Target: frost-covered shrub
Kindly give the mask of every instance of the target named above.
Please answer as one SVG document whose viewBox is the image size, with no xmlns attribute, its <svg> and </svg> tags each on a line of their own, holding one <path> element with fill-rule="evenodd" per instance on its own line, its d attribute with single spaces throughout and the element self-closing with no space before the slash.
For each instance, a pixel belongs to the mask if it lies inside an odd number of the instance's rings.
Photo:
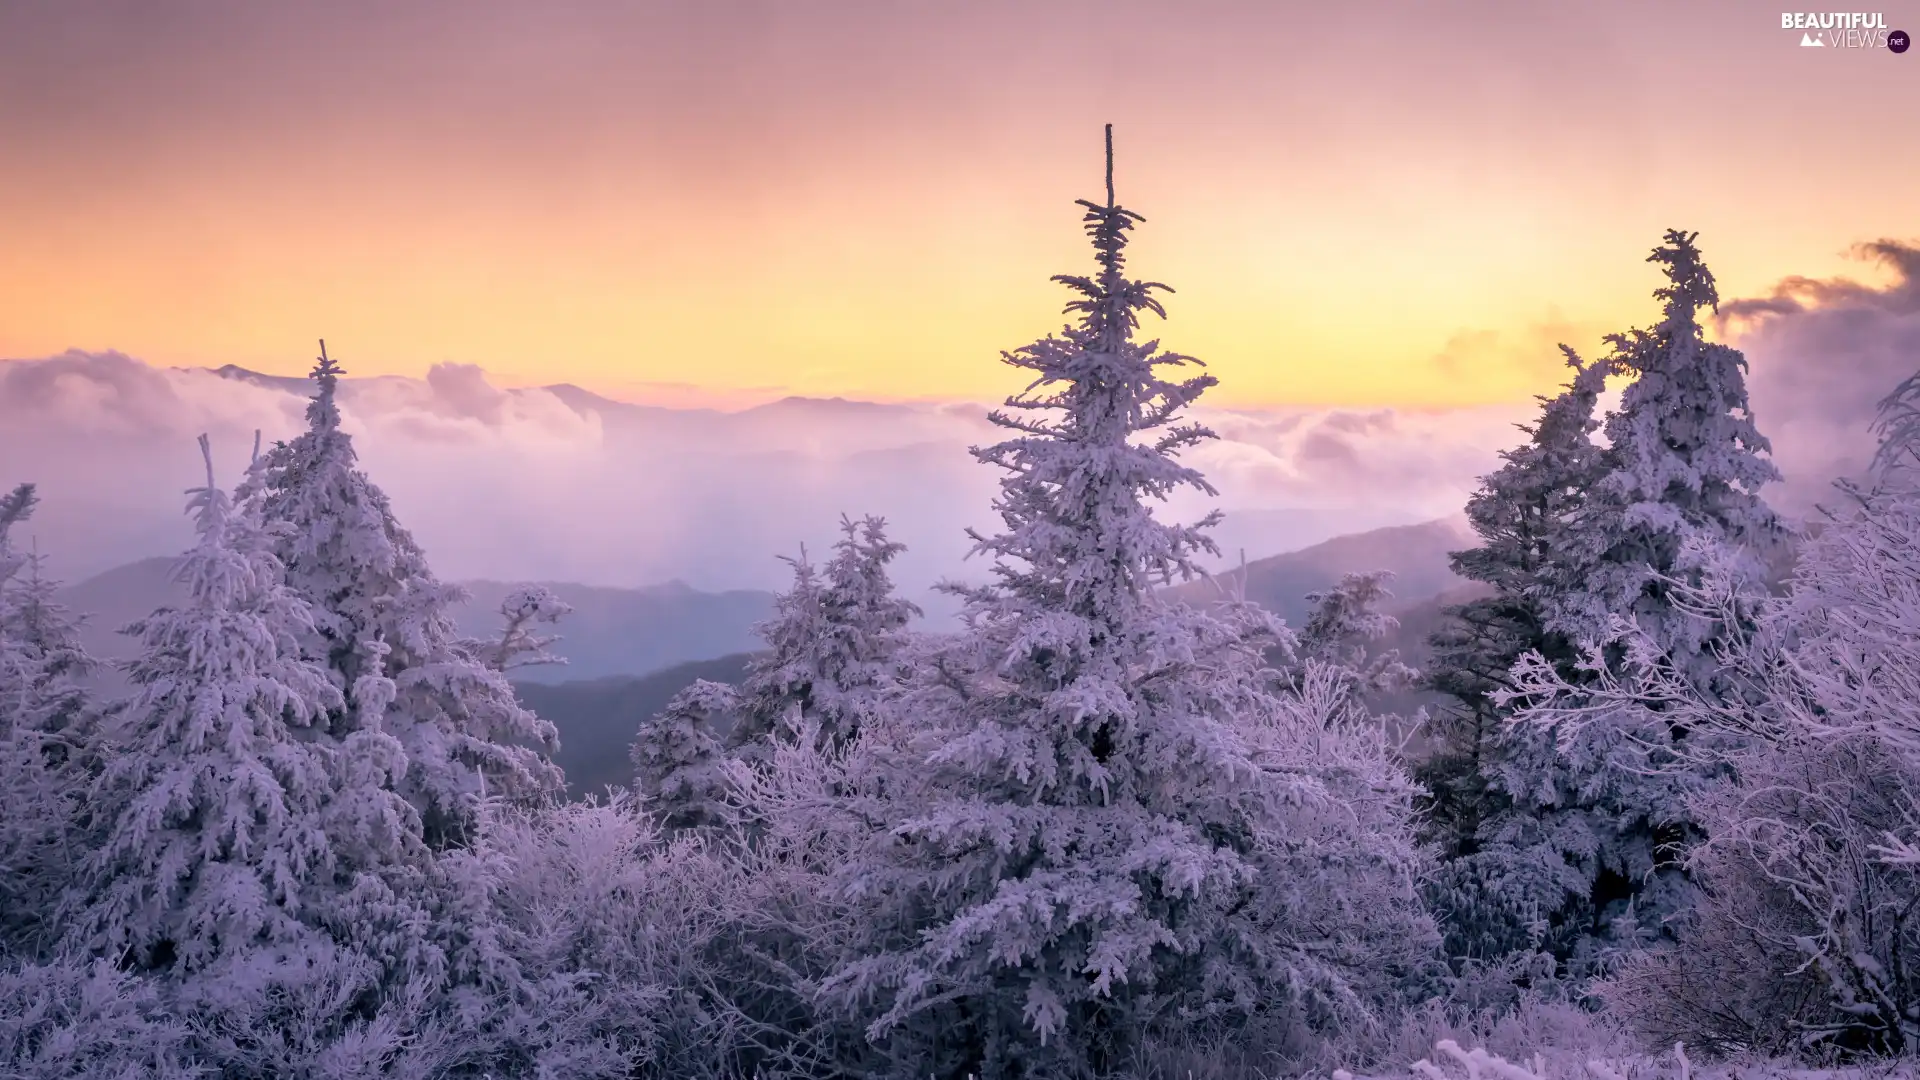
<svg viewBox="0 0 1920 1080">
<path fill-rule="evenodd" d="M 876 825 L 889 819 L 889 806 L 916 801 L 922 781 L 915 768 L 926 752 L 920 734 L 888 713 L 869 711 L 857 735 L 838 745 L 805 720 L 754 760 L 730 762 L 722 825 L 663 855 L 656 865 L 657 908 L 668 912 L 692 908 L 708 913 L 698 927 L 698 947 L 682 953 L 673 984 L 683 989 L 676 1035 L 693 1037 L 674 1051 L 680 1075 L 842 1075 L 898 1065 L 867 1040 L 863 1024 L 820 996 L 823 983 L 845 964 L 899 940 L 883 936 L 879 899 L 848 890 L 849 873 L 872 848 Z"/>
<path fill-rule="evenodd" d="M 191 1059 L 186 1026 L 167 1008 L 158 981 L 121 971 L 103 961 L 63 959 L 47 963 L 0 967 L 0 1075 L 12 1080 L 184 1080 L 202 1074 Z"/>
<path fill-rule="evenodd" d="M 1277 781 L 1286 810 L 1271 817 L 1253 845 L 1253 861 L 1258 871 L 1253 900 L 1246 910 L 1254 922 L 1251 939 L 1267 964 L 1267 1000 L 1248 1012 L 1258 1018 L 1284 1012 L 1288 1023 L 1341 1039 L 1357 1039 L 1377 1031 L 1438 977 L 1436 927 L 1420 901 L 1419 886 L 1428 864 L 1414 837 L 1413 787 L 1378 718 L 1369 714 L 1353 695 L 1355 668 L 1314 660 L 1298 670 L 1292 691 L 1277 696 L 1275 711 L 1257 714 L 1244 730 L 1254 763 Z"/>
<path fill-rule="evenodd" d="M 482 815 L 472 847 L 440 856 L 437 889 L 443 897 L 437 919 L 451 963 L 452 995 L 459 1034 L 494 1070 L 506 1074 L 620 1078 L 653 1056 L 667 989 L 659 980 L 672 966 L 661 963 L 659 935 L 679 930 L 673 912 L 661 910 L 650 856 L 658 842 L 654 827 L 628 795 L 611 800 L 537 809 L 492 804 Z"/>
<path fill-rule="evenodd" d="M 1712 1054 L 1885 1053 L 1912 1049 L 1920 1021 L 1920 873 L 1882 858 L 1883 837 L 1906 826 L 1915 777 L 1871 738 L 1852 737 L 1829 743 L 1806 743 L 1744 757 L 1740 781 L 1701 800 L 1710 839 L 1689 860 L 1703 894 L 1678 928 L 1678 947 L 1632 958 L 1596 988 L 1612 1013 L 1655 1046 L 1683 1039 Z"/>
<path fill-rule="evenodd" d="M 1899 600 L 1910 571 L 1879 546 L 1889 519 L 1870 501 L 1859 517 L 1834 523 L 1806 547 L 1791 599 L 1769 605 L 1758 630 L 1725 653 L 1726 670 L 1744 684 L 1744 702 L 1733 706 L 1686 697 L 1679 679 L 1652 665 L 1625 691 L 1669 697 L 1709 748 L 1716 732 L 1729 730 L 1755 736 L 1726 756 L 1735 775 L 1692 800 L 1709 838 L 1689 862 L 1703 895 L 1679 926 L 1679 948 L 1627 964 L 1601 990 L 1614 1009 L 1653 1040 L 1689 1039 L 1715 1051 L 1898 1052 L 1912 1050 L 1920 1032 L 1920 866 L 1898 855 L 1917 822 L 1914 792 L 1920 789 L 1920 743 L 1911 740 L 1920 711 L 1907 689 L 1920 668 Z M 1686 593 L 1705 611 L 1717 598 L 1709 589 Z"/>
<path fill-rule="evenodd" d="M 1435 999 L 1403 1016 L 1382 1050 L 1341 1063 L 1350 1068 L 1385 1075 L 1398 1073 L 1424 1058 L 1431 1060 L 1436 1044 L 1446 1041 L 1481 1049 L 1512 1061 L 1537 1059 L 1570 1072 L 1580 1073 L 1588 1060 L 1630 1058 L 1641 1048 L 1608 1015 L 1569 1000 L 1558 984 L 1549 984 L 1545 990 L 1532 990 L 1496 1007 L 1483 1007 L 1454 998 Z"/>
<path fill-rule="evenodd" d="M 194 972 L 168 984 L 168 1000 L 189 1031 L 194 1056 L 224 1080 L 370 1080 L 387 1077 L 421 1080 L 450 1076 L 463 1064 L 484 1065 L 451 1020 L 439 981 L 431 976 L 394 977 L 364 955 L 313 941 L 291 949 L 260 949 Z"/>
<path fill-rule="evenodd" d="M 870 929 L 836 888 L 851 852 L 868 834 L 853 809 L 871 783 L 845 762 L 853 749 L 829 752 L 810 737 L 776 744 L 761 761 L 726 765 L 726 793 L 708 827 L 663 837 L 647 803 L 633 795 L 544 809 L 489 808 L 470 849 L 441 856 L 439 924 L 452 962 L 452 1021 L 462 1043 L 499 1075 L 626 1076 L 633 1070 L 694 1079 L 789 1073 L 824 1076 L 871 1057 L 857 1028 L 822 1019 L 811 995 L 823 973 L 864 946 Z"/>
</svg>

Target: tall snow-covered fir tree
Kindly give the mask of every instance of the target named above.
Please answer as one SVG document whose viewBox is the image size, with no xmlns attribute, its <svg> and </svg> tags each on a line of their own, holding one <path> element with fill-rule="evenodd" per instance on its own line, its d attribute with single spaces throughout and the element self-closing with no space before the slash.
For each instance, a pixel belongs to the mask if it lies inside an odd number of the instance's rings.
<svg viewBox="0 0 1920 1080">
<path fill-rule="evenodd" d="M 1606 469 L 1602 448 L 1591 438 L 1600 423 L 1594 412 L 1612 366 L 1608 361 L 1586 362 L 1562 346 L 1575 376 L 1556 397 L 1542 397 L 1538 421 L 1522 428 L 1528 441 L 1501 453 L 1503 461 L 1468 501 L 1466 515 L 1481 544 L 1449 557 L 1456 575 L 1492 586 L 1492 594 L 1449 608 L 1445 625 L 1434 634 L 1425 683 L 1453 700 L 1430 716 L 1429 747 L 1415 774 L 1428 790 L 1426 833 L 1450 864 L 1441 871 L 1437 900 L 1455 955 L 1481 957 L 1544 942 L 1530 925 L 1564 902 L 1570 879 L 1525 880 L 1516 875 L 1527 861 L 1504 851 L 1479 857 L 1489 838 L 1485 827 L 1510 804 L 1497 779 L 1507 746 L 1508 710 L 1495 703 L 1493 692 L 1512 685 L 1509 671 L 1530 650 L 1564 665 L 1575 659 L 1577 644 L 1546 628 L 1543 610 L 1547 592 L 1572 586 L 1566 536 Z"/>
<path fill-rule="evenodd" d="M 0 787 L 9 802 L 0 819 L 0 956 L 15 950 L 30 952 L 48 945 L 53 930 L 48 917 L 72 873 L 78 845 L 71 833 L 84 766 L 82 745 L 90 736 L 90 702 L 79 680 L 94 666 L 79 640 L 76 623 L 54 599 L 57 584 L 43 574 L 39 552 L 18 550 L 14 531 L 29 518 L 38 500 L 34 485 L 22 484 L 0 499 Z"/>
<path fill-rule="evenodd" d="M 1713 644 L 1726 628 L 1673 602 L 1673 582 L 1697 582 L 1707 563 L 1742 577 L 1756 592 L 1763 588 L 1768 550 L 1782 538 L 1782 527 L 1759 493 L 1764 484 L 1779 478 L 1748 406 L 1744 358 L 1736 349 L 1705 339 L 1700 312 L 1718 305 L 1715 285 L 1690 232 L 1670 231 L 1648 261 L 1660 263 L 1668 282 L 1654 294 L 1663 302 L 1663 319 L 1653 327 L 1611 336 L 1610 366 L 1634 378 L 1607 419 L 1600 477 L 1560 535 L 1561 555 L 1550 560 L 1538 588 L 1541 620 L 1549 641 L 1595 642 L 1613 639 L 1620 618 L 1709 695 L 1724 691 Z M 1553 919 L 1579 935 L 1568 944 L 1587 961 L 1663 934 L 1666 922 L 1686 905 L 1690 887 L 1682 869 L 1684 852 L 1700 835 L 1686 800 L 1709 779 L 1697 770 L 1668 768 L 1687 727 L 1675 723 L 1654 739 L 1634 716 L 1622 715 L 1619 723 L 1593 723 L 1565 733 L 1532 724 L 1515 733 L 1497 769 L 1498 785 L 1513 802 L 1495 831 L 1516 860 L 1513 872 L 1536 883 L 1511 893 L 1536 897 Z M 1498 702 L 1512 691 L 1494 690 Z"/>
<path fill-rule="evenodd" d="M 1660 264 L 1669 282 L 1654 293 L 1663 303 L 1663 319 L 1653 327 L 1610 336 L 1609 366 L 1633 378 L 1605 423 L 1605 470 L 1566 537 L 1578 562 L 1568 564 L 1568 577 L 1549 593 L 1546 614 L 1551 627 L 1583 641 L 1608 636 L 1610 616 L 1628 616 L 1677 656 L 1700 659 L 1699 679 L 1710 678 L 1711 659 L 1704 654 L 1712 630 L 1672 608 L 1662 578 L 1697 573 L 1682 550 L 1694 539 L 1696 552 L 1726 546 L 1748 565 L 1757 584 L 1764 576 L 1767 550 L 1782 539 L 1782 526 L 1759 492 L 1781 476 L 1767 456 L 1771 445 L 1755 425 L 1745 384 L 1746 360 L 1737 349 L 1705 339 L 1700 313 L 1718 306 L 1717 288 L 1691 233 L 1671 230 L 1648 260 Z"/>
<path fill-rule="evenodd" d="M 129 668 L 137 691 L 113 707 L 107 721 L 106 764 L 92 801 L 105 820 L 104 842 L 88 866 L 79 940 L 113 959 L 128 954 L 137 965 L 193 970 L 240 957 L 259 946 L 296 947 L 326 921 L 354 871 L 368 865 L 367 830 L 342 826 L 374 818 L 382 792 L 352 791 L 354 807 L 337 807 L 344 751 L 325 735 L 324 724 L 342 701 L 325 668 L 303 656 L 303 637 L 312 632 L 312 610 L 287 585 L 269 535 L 233 508 L 214 479 L 209 455 L 207 485 L 190 493 L 200 539 L 174 569 L 188 596 L 183 607 L 158 611 L 128 628 L 142 640 L 143 653 Z M 417 825 L 404 803 L 390 793 L 384 845 L 397 852 Z"/>
<path fill-rule="evenodd" d="M 1262 653 L 1277 642 L 1272 622 L 1236 607 L 1224 617 L 1157 598 L 1153 584 L 1194 573 L 1194 554 L 1215 549 L 1204 527 L 1158 522 L 1148 505 L 1183 487 L 1212 488 L 1175 455 L 1212 435 L 1179 415 L 1216 380 L 1206 374 L 1172 382 L 1159 372 L 1195 362 L 1135 336 L 1141 311 L 1164 315 L 1153 284 L 1125 276 L 1124 247 L 1139 216 L 1113 201 L 1110 158 L 1107 202 L 1081 201 L 1098 262 L 1096 275 L 1056 277 L 1078 296 L 1067 308 L 1078 319 L 1059 334 L 1002 355 L 1034 381 L 991 419 L 1011 437 L 972 453 L 1006 472 L 995 506 L 1005 525 L 996 536 L 973 535 L 976 551 L 996 558 L 991 585 L 963 588 L 965 631 L 924 663 L 903 710 L 931 734 L 932 804 L 907 806 L 870 861 L 850 871 L 850 889 L 894 914 L 895 944 L 845 967 L 825 984 L 826 995 L 870 1019 L 869 1036 L 919 1075 L 1003 1077 L 1110 1075 L 1144 1035 L 1261 1002 L 1285 1009 L 1308 992 L 1289 984 L 1287 921 L 1263 901 L 1256 860 L 1288 793 L 1257 759 L 1249 733 L 1283 711 Z"/>
<path fill-rule="evenodd" d="M 858 521 L 843 517 L 840 538 L 822 576 L 803 554 L 789 561 L 794 568 L 794 585 L 777 599 L 774 616 L 756 628 L 769 651 L 753 660 L 741 687 L 740 716 L 730 740 L 736 747 L 748 747 L 796 729 L 801 721 L 815 727 L 824 748 L 842 746 L 855 736 L 897 682 L 899 657 L 908 639 L 908 625 L 920 612 L 916 605 L 895 595 L 886 565 L 906 548 L 887 537 L 884 520 L 871 516 Z"/>
<path fill-rule="evenodd" d="M 1513 673 L 1527 703 L 1518 720 L 1560 732 L 1638 724 L 1646 739 L 1661 740 L 1676 725 L 1689 733 L 1665 765 L 1682 773 L 1720 759 L 1732 768 L 1687 805 L 1704 826 L 1705 838 L 1688 852 L 1687 868 L 1700 886 L 1695 903 L 1675 925 L 1676 947 L 1635 953 L 1595 989 L 1613 1018 L 1653 1041 L 1681 1039 L 1714 1052 L 1893 1056 L 1911 1053 L 1920 1036 L 1920 926 L 1913 917 L 1920 884 L 1912 795 L 1920 782 L 1920 490 L 1914 472 L 1920 379 L 1904 382 L 1880 408 L 1881 447 L 1870 485 L 1838 484 L 1850 506 L 1828 516 L 1798 547 L 1787 596 L 1754 597 L 1742 554 L 1725 548 L 1700 552 L 1701 577 L 1668 579 L 1672 601 L 1720 626 L 1715 685 L 1701 686 L 1681 655 L 1678 663 L 1639 625 L 1621 620 L 1616 637 L 1589 648 L 1574 679 L 1537 656 L 1525 657 Z"/>
<path fill-rule="evenodd" d="M 339 735 L 362 729 L 390 730 L 405 750 L 408 766 L 401 790 L 420 808 L 428 842 L 438 848 L 463 841 L 482 797 L 539 798 L 557 792 L 563 779 L 549 758 L 558 740 L 554 727 L 519 704 L 505 676 L 459 634 L 448 609 L 465 597 L 460 589 L 436 580 L 420 547 L 396 519 L 386 495 L 360 470 L 335 398 L 341 367 L 326 355 L 323 342 L 305 434 L 276 446 L 255 464 L 241 490 L 245 509 L 262 521 L 288 525 L 274 534 L 291 586 L 314 607 L 316 642 L 344 696 L 344 705 L 330 717 L 329 728 Z"/>
</svg>

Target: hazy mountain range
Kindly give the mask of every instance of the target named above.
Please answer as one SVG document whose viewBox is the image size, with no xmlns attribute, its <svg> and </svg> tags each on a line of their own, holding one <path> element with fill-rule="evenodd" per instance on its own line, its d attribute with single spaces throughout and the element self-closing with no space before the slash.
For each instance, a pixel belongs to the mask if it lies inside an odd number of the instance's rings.
<svg viewBox="0 0 1920 1080">
<path fill-rule="evenodd" d="M 1345 574 L 1385 570 L 1395 574 L 1390 587 L 1397 608 L 1408 606 L 1469 584 L 1450 570 L 1448 553 L 1478 544 L 1462 517 L 1377 529 L 1339 537 L 1217 573 L 1214 580 L 1186 583 L 1171 590 L 1173 595 L 1196 602 L 1238 590 L 1244 575 L 1246 597 L 1281 616 L 1290 625 L 1299 626 L 1309 614 L 1308 594 L 1338 582 Z"/>
<path fill-rule="evenodd" d="M 567 665 L 521 669 L 515 676 L 528 681 L 553 682 L 650 673 L 685 662 L 752 650 L 758 646 L 751 628 L 771 611 L 773 593 L 760 590 L 703 591 L 677 581 L 639 588 L 621 588 L 541 581 L 574 609 L 558 628 L 563 640 L 555 650 L 568 659 Z M 1396 607 L 1412 604 L 1463 584 L 1448 568 L 1447 554 L 1471 543 L 1461 521 L 1443 520 L 1347 535 L 1246 564 L 1247 596 L 1296 625 L 1307 615 L 1306 594 L 1336 582 L 1345 573 L 1382 569 L 1394 572 Z M 134 643 L 117 630 L 161 606 L 179 602 L 185 593 L 170 578 L 173 557 L 155 557 L 134 562 L 64 587 L 58 597 L 71 610 L 88 615 L 83 631 L 88 648 L 97 656 L 114 660 L 130 656 Z M 482 580 L 461 582 L 471 598 L 452 612 L 463 634 L 486 638 L 499 626 L 498 606 L 516 583 Z M 1219 575 L 1218 582 L 1195 581 L 1172 590 L 1186 599 L 1202 600 L 1237 586 L 1238 569 Z"/>
<path fill-rule="evenodd" d="M 576 609 L 559 627 L 567 665 L 518 669 L 513 674 L 523 700 L 557 725 L 563 742 L 559 759 L 576 794 L 596 791 L 611 783 L 625 783 L 630 771 L 625 751 L 641 721 L 659 711 L 671 696 L 697 677 L 736 682 L 758 642 L 752 627 L 771 612 L 772 593 L 754 590 L 705 592 L 679 582 L 634 589 L 549 582 L 548 587 Z M 1425 657 L 1425 636 L 1439 625 L 1441 605 L 1459 598 L 1469 586 L 1448 569 L 1447 554 L 1471 543 L 1461 521 L 1451 519 L 1345 535 L 1304 548 L 1246 563 L 1247 595 L 1297 626 L 1307 614 L 1306 594 L 1333 584 L 1345 573 L 1384 569 L 1396 573 L 1391 611 L 1402 620 L 1402 629 L 1380 647 L 1400 649 L 1413 662 Z M 174 559 L 150 557 L 61 588 L 58 601 L 86 617 L 82 637 L 93 655 L 111 661 L 132 657 L 137 643 L 116 630 L 160 606 L 179 602 L 184 592 L 169 578 Z M 511 584 L 491 581 L 463 582 L 473 597 L 453 612 L 463 633 L 485 637 L 498 627 L 497 607 Z M 1175 592 L 1198 602 L 1237 586 L 1237 569 L 1218 584 L 1201 581 L 1179 587 Z M 104 689 L 123 689 L 125 682 L 109 667 L 99 680 Z"/>
<path fill-rule="evenodd" d="M 1447 553 L 1469 545 L 1462 522 L 1447 520 L 1340 537 L 1308 548 L 1248 563 L 1248 596 L 1297 627 L 1308 613 L 1306 594 L 1333 584 L 1346 573 L 1385 569 L 1396 572 L 1395 599 L 1387 608 L 1400 622 L 1396 630 L 1375 646 L 1378 652 L 1398 651 L 1403 661 L 1418 667 L 1431 655 L 1427 640 L 1443 623 L 1443 608 L 1475 595 L 1481 587 L 1451 574 Z M 556 725 L 561 735 L 560 760 L 576 797 L 630 782 L 632 769 L 626 752 L 641 723 L 664 708 L 673 695 L 698 678 L 734 683 L 743 677 L 752 654 L 742 653 L 687 663 L 653 673 L 544 684 L 521 683 L 522 700 Z M 1380 710 L 1410 714 L 1419 707 L 1438 705 L 1439 696 L 1414 690 L 1375 703 Z M 1175 591 L 1200 601 L 1218 592 L 1213 582 L 1197 582 Z"/>
<path fill-rule="evenodd" d="M 771 611 L 773 594 L 760 591 L 701 592 L 678 582 L 642 588 L 626 589 L 543 582 L 574 609 L 558 628 L 563 640 L 554 650 L 565 656 L 568 664 L 515 669 L 518 681 L 553 682 L 650 673 L 681 663 L 752 650 L 760 645 L 751 628 Z M 93 656 L 110 660 L 128 659 L 137 651 L 137 641 L 117 631 L 160 606 L 180 603 L 185 591 L 171 579 L 172 558 L 152 558 L 129 564 L 61 589 L 57 599 L 69 609 L 88 616 L 82 627 L 82 639 Z M 462 583 L 472 598 L 452 611 L 463 634 L 488 637 L 500 626 L 498 607 L 513 584 L 479 581 Z"/>
</svg>

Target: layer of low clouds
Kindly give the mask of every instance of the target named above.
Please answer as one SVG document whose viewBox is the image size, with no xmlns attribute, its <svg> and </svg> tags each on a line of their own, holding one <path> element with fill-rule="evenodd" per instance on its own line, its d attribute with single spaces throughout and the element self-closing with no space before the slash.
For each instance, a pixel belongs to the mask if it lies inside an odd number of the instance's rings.
<svg viewBox="0 0 1920 1080">
<path fill-rule="evenodd" d="M 342 387 L 343 412 L 363 462 L 447 578 L 545 579 L 635 585 L 678 579 L 708 589 L 778 586 L 787 572 L 775 555 L 827 548 L 840 513 L 885 515 L 911 550 L 899 566 L 902 582 L 917 589 L 945 576 L 977 577 L 983 567 L 966 561 L 965 527 L 991 524 L 996 471 L 973 460 L 966 448 L 996 439 L 984 405 L 889 405 L 795 397 L 735 412 L 626 404 L 567 389 L 502 389 L 470 365 L 441 364 L 421 378 L 349 379 Z M 299 381 L 152 366 L 120 353 L 71 352 L 42 360 L 0 362 L 0 484 L 33 479 L 45 497 L 33 533 L 64 576 L 80 577 L 138 557 L 176 552 L 190 540 L 181 494 L 202 475 L 194 436 L 210 433 L 222 482 L 237 480 L 258 428 L 269 443 L 301 430 L 305 402 Z M 1166 513 L 1189 520 L 1218 505 L 1229 513 L 1219 535 L 1224 550 L 1257 558 L 1348 531 L 1453 514 L 1524 409 L 1426 413 L 1386 410 L 1199 411 L 1223 438 L 1191 453 L 1221 493 L 1219 499 L 1183 495 Z"/>
<path fill-rule="evenodd" d="M 1751 367 L 1750 396 L 1759 426 L 1768 434 L 1788 482 L 1775 501 L 1803 514 L 1817 501 L 1830 501 L 1832 477 L 1858 474 L 1870 461 L 1876 444 L 1870 428 L 1878 403 L 1903 379 L 1920 369 L 1920 246 L 1890 239 L 1859 246 L 1856 254 L 1887 272 L 1889 281 L 1878 285 L 1851 280 L 1784 279 L 1765 296 L 1731 301 L 1720 308 L 1725 327 L 1748 356 Z"/>
<path fill-rule="evenodd" d="M 443 363 L 414 378 L 348 379 L 342 407 L 363 462 L 447 578 L 542 579 L 639 586 L 678 578 L 703 589 L 779 587 L 787 573 L 775 555 L 827 548 L 841 513 L 885 515 L 911 549 L 898 568 L 903 585 L 917 591 L 946 576 L 978 577 L 983 567 L 966 561 L 965 527 L 991 524 L 996 471 L 973 461 L 966 448 L 996 439 L 984 405 L 887 404 L 790 398 L 743 410 L 628 404 L 565 387 L 505 389 L 474 365 Z M 75 579 L 136 558 L 179 551 L 190 539 L 181 494 L 203 475 L 194 436 L 210 433 L 223 482 L 237 480 L 257 429 L 268 441 L 293 435 L 304 425 L 305 383 L 232 371 L 159 368 L 123 354 L 73 352 L 45 359 L 0 361 L 0 484 L 35 480 L 45 501 L 30 533 L 63 576 Z M 1175 519 L 1224 508 L 1221 548 L 1259 558 L 1345 532 L 1453 515 L 1535 407 L 1519 401 L 1509 406 L 1450 410 L 1286 409 L 1195 412 L 1222 437 L 1190 452 L 1220 493 L 1216 500 L 1185 493 L 1165 509 Z M 1828 494 L 1832 477 L 1857 471 L 1871 455 L 1874 404 L 1920 364 L 1920 247 L 1884 240 L 1859 250 L 1887 271 L 1885 283 L 1788 278 L 1766 295 L 1724 303 L 1722 330 L 1749 354 L 1752 404 L 1789 482 L 1770 497 L 1797 514 Z"/>
</svg>

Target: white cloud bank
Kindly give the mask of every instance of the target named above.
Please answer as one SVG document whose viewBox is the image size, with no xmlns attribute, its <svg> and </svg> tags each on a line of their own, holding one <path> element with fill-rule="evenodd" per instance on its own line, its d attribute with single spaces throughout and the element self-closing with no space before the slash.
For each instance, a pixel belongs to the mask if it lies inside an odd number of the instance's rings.
<svg viewBox="0 0 1920 1080">
<path fill-rule="evenodd" d="M 884 514 L 911 549 L 900 565 L 901 583 L 918 591 L 942 576 L 978 576 L 981 567 L 964 563 L 964 526 L 988 524 L 997 475 L 965 451 L 997 437 L 980 405 L 889 405 L 793 398 L 737 412 L 625 404 L 567 387 L 503 390 L 473 365 L 437 364 L 423 378 L 348 379 L 342 408 L 365 465 L 447 578 L 546 579 L 635 586 L 677 578 L 703 588 L 779 587 L 786 575 L 775 554 L 827 548 L 841 512 Z M 211 433 L 224 479 L 237 480 L 256 427 L 271 441 L 303 426 L 305 382 L 226 371 L 157 368 L 121 354 L 71 352 L 48 359 L 0 362 L 0 484 L 35 480 L 46 501 L 32 531 L 60 574 L 73 579 L 138 557 L 176 552 L 190 540 L 180 494 L 200 476 L 194 436 Z M 1258 558 L 1343 532 L 1454 514 L 1534 407 L 1512 406 L 1440 411 L 1321 409 L 1195 412 L 1222 436 L 1190 456 L 1222 493 L 1216 503 L 1184 496 L 1167 512 L 1190 519 L 1216 504 L 1229 514 L 1218 535 L 1224 549 Z M 1873 403 L 1920 364 L 1920 248 L 1884 241 L 1861 249 L 1893 272 L 1888 286 L 1787 279 L 1768 296 L 1724 304 L 1724 326 L 1751 357 L 1753 405 L 1790 483 L 1771 497 L 1801 512 L 1870 454 Z"/>
<path fill-rule="evenodd" d="M 913 587 L 966 572 L 964 526 L 988 523 L 996 474 L 967 455 L 966 447 L 997 438 L 980 405 L 874 405 L 836 400 L 788 399 L 740 412 L 663 408 L 612 401 L 569 388 L 501 390 L 474 366 L 442 363 L 422 378 L 349 379 L 342 388 L 343 413 L 364 464 L 447 577 L 542 578 L 633 585 L 678 578 L 704 588 L 775 586 L 785 578 L 777 553 L 825 549 L 841 512 L 883 514 L 912 548 L 900 570 Z M 137 557 L 176 551 L 190 539 L 179 495 L 199 477 L 195 435 L 210 432 L 224 479 L 237 479 L 257 427 L 269 442 L 300 430 L 305 402 L 300 381 L 151 366 L 122 354 L 72 352 L 48 359 L 0 363 L 0 483 L 36 481 L 46 502 L 34 531 L 62 574 L 78 577 Z M 1223 436 L 1192 455 L 1222 493 L 1223 546 L 1259 557 L 1353 529 L 1453 513 L 1525 409 L 1433 413 L 1294 410 L 1197 414 Z M 1204 513 L 1208 503 L 1192 497 L 1168 509 L 1183 518 Z"/>
</svg>

